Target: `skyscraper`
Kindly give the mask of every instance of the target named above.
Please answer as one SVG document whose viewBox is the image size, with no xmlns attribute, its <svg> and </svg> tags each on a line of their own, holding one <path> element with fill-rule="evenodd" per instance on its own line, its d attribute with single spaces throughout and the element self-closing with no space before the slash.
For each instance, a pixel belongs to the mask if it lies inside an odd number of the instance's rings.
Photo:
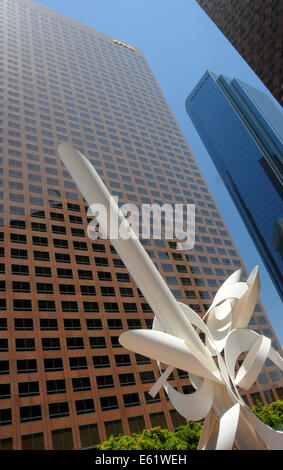
<svg viewBox="0 0 283 470">
<path fill-rule="evenodd" d="M 283 80 L 282 47 L 282 28 L 283 10 L 279 0 L 259 0 L 255 1 L 251 0 L 240 1 L 234 0 L 196 0 L 203 9 L 242 56 L 282 106 L 283 92 L 282 94 Z"/>
<path fill-rule="evenodd" d="M 264 93 L 236 79 L 232 80 L 224 76 L 206 72 L 189 96 L 186 101 L 186 109 L 223 180 L 257 248 L 282 299 L 283 295 L 283 243 L 282 230 L 283 212 L 282 208 L 283 182 L 282 162 L 283 152 L 283 115 L 280 111 Z"/>
<path fill-rule="evenodd" d="M 112 193 L 123 203 L 196 203 L 196 243 L 194 249 L 186 252 L 176 250 L 176 240 L 143 240 L 144 246 L 176 297 L 203 315 L 220 285 L 231 272 L 244 266 L 206 184 L 168 105 L 141 51 L 133 46 L 95 30 L 28 0 L 0 0 L 1 46 L 0 52 L 1 132 L 1 196 L 0 330 L 0 448 L 27 449 L 76 449 L 92 447 L 113 434 L 127 434 L 157 425 L 175 429 L 182 421 L 162 390 L 154 399 L 147 393 L 159 374 L 157 366 L 144 357 L 130 353 L 119 346 L 118 337 L 125 330 L 133 328 L 151 328 L 153 313 L 108 240 L 92 240 L 87 235 L 87 206 L 69 174 L 61 164 L 56 150 L 59 143 L 68 141 L 89 158 Z M 282 396 L 282 380 L 273 364 L 269 364 L 249 394 L 243 394 L 251 407 L 257 398 L 267 402 Z M 275 335 L 263 309 L 259 303 L 251 322 L 258 330 L 271 337 L 274 345 L 278 349 Z M 180 392 L 189 393 L 192 389 L 185 371 L 174 370 L 169 379 Z"/>
</svg>

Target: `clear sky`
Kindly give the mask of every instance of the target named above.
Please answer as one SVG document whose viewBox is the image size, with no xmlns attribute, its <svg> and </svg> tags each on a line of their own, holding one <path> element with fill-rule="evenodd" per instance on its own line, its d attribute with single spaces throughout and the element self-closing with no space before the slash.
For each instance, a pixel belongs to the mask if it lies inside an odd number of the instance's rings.
<svg viewBox="0 0 283 470">
<path fill-rule="evenodd" d="M 249 273 L 255 265 L 259 265 L 261 284 L 261 300 L 281 344 L 283 343 L 283 308 L 278 294 L 230 197 L 197 134 L 185 110 L 185 99 L 203 74 L 208 69 L 216 73 L 222 73 L 232 78 L 238 78 L 264 91 L 273 98 L 260 80 L 194 0 L 35 0 L 39 3 L 132 45 L 142 50 L 172 110 L 209 186 Z"/>
</svg>

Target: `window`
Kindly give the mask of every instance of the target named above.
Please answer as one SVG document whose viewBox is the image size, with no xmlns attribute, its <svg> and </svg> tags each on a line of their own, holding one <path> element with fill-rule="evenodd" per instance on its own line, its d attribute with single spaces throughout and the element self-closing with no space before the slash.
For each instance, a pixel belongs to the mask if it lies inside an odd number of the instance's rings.
<svg viewBox="0 0 283 470">
<path fill-rule="evenodd" d="M 57 268 L 57 274 L 58 278 L 73 278 L 73 274 L 71 269 L 63 268 Z"/>
<path fill-rule="evenodd" d="M 93 349 L 106 348 L 106 341 L 104 337 L 102 336 L 98 336 L 96 337 L 89 337 L 90 348 L 91 347 Z"/>
<path fill-rule="evenodd" d="M 127 319 L 128 330 L 129 329 L 140 329 L 142 328 L 141 321 L 138 319 Z"/>
<path fill-rule="evenodd" d="M 13 292 L 30 292 L 30 284 L 29 282 L 13 281 L 12 284 Z"/>
<path fill-rule="evenodd" d="M 35 351 L 35 342 L 34 338 L 17 338 L 15 339 L 16 347 L 16 351 Z"/>
<path fill-rule="evenodd" d="M 119 374 L 119 378 L 120 386 L 127 386 L 134 385 L 136 384 L 135 377 L 133 373 L 126 373 L 124 374 Z"/>
<path fill-rule="evenodd" d="M 82 356 L 80 357 L 70 357 L 69 359 L 70 369 L 73 370 L 81 370 L 86 369 L 88 368 L 87 361 L 86 357 L 82 357 Z"/>
<path fill-rule="evenodd" d="M 55 394 L 66 393 L 66 387 L 65 380 L 63 379 L 56 379 L 54 380 L 47 380 L 46 382 L 47 394 Z"/>
<path fill-rule="evenodd" d="M 49 294 L 53 294 L 54 293 L 53 289 L 53 285 L 50 283 L 36 283 L 37 293 Z"/>
<path fill-rule="evenodd" d="M 142 432 L 145 428 L 145 424 L 144 417 L 142 416 L 136 416 L 128 418 L 128 421 L 131 433 L 138 433 Z"/>
<path fill-rule="evenodd" d="M 87 390 L 91 390 L 90 378 L 88 377 L 80 377 L 76 378 L 72 378 L 73 391 L 76 392 Z"/>
<path fill-rule="evenodd" d="M 30 406 L 26 406 L 20 407 L 20 421 L 21 423 L 28 422 L 37 421 L 42 419 L 41 409 L 41 405 L 28 405 Z"/>
<path fill-rule="evenodd" d="M 126 273 L 121 273 L 117 272 L 116 275 L 118 282 L 130 282 L 130 278 L 128 274 Z"/>
<path fill-rule="evenodd" d="M 93 276 L 92 271 L 82 270 L 78 270 L 78 273 L 79 279 L 87 279 L 92 280 L 93 278 Z"/>
<path fill-rule="evenodd" d="M 57 319 L 53 318 L 41 318 L 40 321 L 40 328 L 42 331 L 57 330 L 58 330 L 58 326 Z"/>
<path fill-rule="evenodd" d="M 102 281 L 112 281 L 112 276 L 110 272 L 100 271 L 98 271 L 98 279 Z"/>
<path fill-rule="evenodd" d="M 80 286 L 81 294 L 84 295 L 89 295 L 94 296 L 96 295 L 96 291 L 94 286 L 90 285 L 82 285 Z"/>
<path fill-rule="evenodd" d="M 61 263 L 69 263 L 71 262 L 70 255 L 62 253 L 55 253 L 55 258 L 56 262 Z"/>
<path fill-rule="evenodd" d="M 62 311 L 65 312 L 78 312 L 78 305 L 76 301 L 61 301 Z"/>
<path fill-rule="evenodd" d="M 22 436 L 22 450 L 44 450 L 44 437 L 43 433 L 35 433 L 31 434 Z"/>
<path fill-rule="evenodd" d="M 35 251 L 33 252 L 34 256 L 34 260 L 41 261 L 50 261 L 50 259 L 49 252 Z"/>
<path fill-rule="evenodd" d="M 113 376 L 111 375 L 108 375 L 104 376 L 96 376 L 97 386 L 98 389 L 113 388 L 114 386 Z"/>
<path fill-rule="evenodd" d="M 117 367 L 119 367 L 131 365 L 131 363 L 130 356 L 127 354 L 121 354 L 119 355 L 115 355 L 115 362 Z"/>
<path fill-rule="evenodd" d="M 35 275 L 38 277 L 51 277 L 52 273 L 51 272 L 51 268 L 49 267 L 39 266 L 35 266 Z"/>
<path fill-rule="evenodd" d="M 11 391 L 10 384 L 8 383 L 1 383 L 0 386 L 0 400 L 2 399 L 6 399 L 11 398 Z"/>
<path fill-rule="evenodd" d="M 93 356 L 93 364 L 94 368 L 105 368 L 110 367 L 110 363 L 109 358 L 107 355 L 101 356 Z"/>
<path fill-rule="evenodd" d="M 153 371 L 144 371 L 139 373 L 142 384 L 153 383 L 155 382 L 155 378 L 154 373 Z"/>
<path fill-rule="evenodd" d="M 138 365 L 146 364 L 150 364 L 151 362 L 152 361 L 148 358 L 139 354 L 135 354 L 136 361 Z"/>
<path fill-rule="evenodd" d="M 17 360 L 17 371 L 19 374 L 22 373 L 33 373 L 37 372 L 37 363 L 36 359 L 23 359 L 21 360 Z"/>
<path fill-rule="evenodd" d="M 58 338 L 42 338 L 42 349 L 43 351 L 50 350 L 60 350 L 60 339 Z"/>
<path fill-rule="evenodd" d="M 55 450 L 72 450 L 73 448 L 72 428 L 66 428 L 66 429 L 62 429 L 51 431 L 52 436 L 53 448 Z"/>
<path fill-rule="evenodd" d="M 18 383 L 18 387 L 19 397 L 27 397 L 36 396 L 40 395 L 39 384 L 40 383 L 36 381 L 32 381 L 30 382 L 20 382 Z"/>
<path fill-rule="evenodd" d="M 119 408 L 116 396 L 107 396 L 103 397 L 100 397 L 100 403 L 102 411 L 106 410 L 117 409 Z"/>
<path fill-rule="evenodd" d="M 12 410 L 7 408 L 3 408 L 5 409 L 0 409 L 0 426 L 3 426 L 12 424 Z"/>
<path fill-rule="evenodd" d="M 89 399 L 77 400 L 75 402 L 77 415 L 85 414 L 94 413 L 95 409 L 94 408 L 94 402 L 92 398 L 87 398 Z"/>
<path fill-rule="evenodd" d="M 68 416 L 69 416 L 69 407 L 68 402 L 59 402 L 55 403 L 49 403 L 48 405 L 49 411 L 49 415 L 50 419 L 54 419 L 63 417 Z"/>
<path fill-rule="evenodd" d="M 168 428 L 168 425 L 167 425 L 165 416 L 163 412 L 158 412 L 156 413 L 151 413 L 150 416 L 152 427 L 160 426 L 162 428 Z"/>
<path fill-rule="evenodd" d="M 111 435 L 116 436 L 117 436 L 120 434 L 124 434 L 123 428 L 121 420 L 112 420 L 108 422 L 104 422 L 105 430 L 107 438 L 108 439 L 109 439 Z"/>
<path fill-rule="evenodd" d="M 83 338 L 81 337 L 67 337 L 66 340 L 67 348 L 68 350 L 79 349 L 84 349 L 84 345 Z"/>
<path fill-rule="evenodd" d="M 94 258 L 96 266 L 109 266 L 109 263 L 107 258 L 100 257 L 96 257 Z"/>
<path fill-rule="evenodd" d="M 41 312 L 55 312 L 56 310 L 55 301 L 49 300 L 38 300 L 38 310 Z"/>
<path fill-rule="evenodd" d="M 62 358 L 47 358 L 45 359 L 44 360 L 44 364 L 45 372 L 54 371 L 62 371 L 63 369 L 63 365 Z"/>
<path fill-rule="evenodd" d="M 100 435 L 99 437 L 98 427 L 96 423 L 92 424 L 89 424 L 81 426 L 79 426 L 79 430 L 81 442 L 81 447 L 84 448 L 93 447 L 97 446 L 100 442 Z"/>
<path fill-rule="evenodd" d="M 125 394 L 123 395 L 123 399 L 125 407 L 139 406 L 140 405 L 140 401 L 138 393 L 132 393 L 130 394 Z"/>
<path fill-rule="evenodd" d="M 98 302 L 88 302 L 84 301 L 83 304 L 84 312 L 88 313 L 89 312 L 99 312 L 99 309 Z"/>
<path fill-rule="evenodd" d="M 86 323 L 88 331 L 89 330 L 101 330 L 102 328 L 102 321 L 99 319 L 86 319 Z"/>
</svg>

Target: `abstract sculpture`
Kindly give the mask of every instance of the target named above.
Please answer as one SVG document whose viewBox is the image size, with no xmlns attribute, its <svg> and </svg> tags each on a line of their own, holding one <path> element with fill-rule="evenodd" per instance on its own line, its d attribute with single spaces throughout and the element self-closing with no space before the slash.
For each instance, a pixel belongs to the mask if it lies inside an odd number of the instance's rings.
<svg viewBox="0 0 283 470">
<path fill-rule="evenodd" d="M 122 213 L 94 168 L 84 156 L 70 145 L 65 143 L 59 145 L 58 152 L 63 162 L 90 206 L 97 204 L 106 208 L 107 220 L 100 220 L 99 213 L 95 214 L 105 233 L 113 220 L 118 220 L 120 230 L 117 237 L 108 237 L 155 314 L 152 330 L 133 330 L 125 332 L 120 336 L 119 341 L 125 348 L 158 361 L 161 375 L 149 393 L 154 397 L 163 385 L 170 400 L 180 414 L 188 420 L 205 420 L 198 449 L 231 449 L 235 441 L 239 449 L 283 449 L 283 433 L 268 427 L 252 413 L 240 396 L 237 387 L 247 390 L 252 386 L 267 358 L 271 360 L 283 371 L 283 360 L 271 345 L 270 339 L 246 328 L 252 315 L 258 298 L 260 287 L 257 267 L 255 267 L 246 282 L 241 282 L 241 270 L 235 272 L 225 281 L 218 291 L 211 306 L 203 319 L 185 304 L 177 302 Z M 188 372 L 192 384 L 196 391 L 189 395 L 179 393 L 167 383 L 167 378 L 175 367 Z M 243 352 L 248 352 L 236 375 L 235 370 L 236 361 Z M 165 372 L 161 373 L 160 362 L 167 365 Z M 203 334 L 205 342 L 200 339 L 199 332 Z"/>
</svg>

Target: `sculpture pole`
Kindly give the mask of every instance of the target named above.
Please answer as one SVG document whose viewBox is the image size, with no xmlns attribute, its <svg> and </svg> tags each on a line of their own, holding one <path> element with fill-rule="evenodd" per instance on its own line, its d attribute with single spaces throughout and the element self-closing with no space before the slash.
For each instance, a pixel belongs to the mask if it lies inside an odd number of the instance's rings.
<svg viewBox="0 0 283 470">
<path fill-rule="evenodd" d="M 106 210 L 107 215 L 106 220 L 97 213 L 97 219 L 156 315 L 152 330 L 133 330 L 125 332 L 119 338 L 120 343 L 126 348 L 168 365 L 167 369 L 160 377 L 150 391 L 151 395 L 155 396 L 163 385 L 177 411 L 187 419 L 200 420 L 205 417 L 205 421 L 198 449 L 231 449 L 235 440 L 240 449 L 283 449 L 283 433 L 274 430 L 262 423 L 250 410 L 239 395 L 238 386 L 247 390 L 252 386 L 267 358 L 271 360 L 283 371 L 283 360 L 271 345 L 270 339 L 246 328 L 256 305 L 260 287 L 257 266 L 245 282 L 241 282 L 241 270 L 237 271 L 230 276 L 219 289 L 205 317 L 206 323 L 187 305 L 177 302 L 166 284 L 149 257 L 96 171 L 86 158 L 69 144 L 59 144 L 58 151 L 60 157 L 89 205 L 98 204 Z M 189 372 L 190 380 L 197 392 L 188 395 L 180 394 L 166 381 L 175 366 Z M 238 356 L 246 350 L 248 353 L 236 375 L 235 367 Z M 108 229 L 114 221 L 126 236 L 121 236 L 120 230 L 114 237 Z M 205 344 L 200 340 L 199 331 L 205 334 Z"/>
<path fill-rule="evenodd" d="M 59 145 L 58 150 L 59 155 L 65 166 L 72 176 L 86 201 L 90 207 L 94 204 L 99 204 L 106 208 L 107 214 L 107 225 L 102 227 L 111 242 L 132 276 L 152 309 L 166 329 L 178 337 L 191 342 L 197 348 L 206 356 L 207 352 L 202 342 L 191 325 L 183 311 L 153 263 L 117 205 L 116 201 L 112 197 L 96 171 L 87 158 L 69 144 L 65 143 Z M 118 220 L 118 226 L 127 231 L 128 239 L 121 238 L 117 232 L 117 238 L 111 238 L 109 228 Z M 98 213 L 97 217 L 101 226 L 103 222 Z"/>
</svg>

